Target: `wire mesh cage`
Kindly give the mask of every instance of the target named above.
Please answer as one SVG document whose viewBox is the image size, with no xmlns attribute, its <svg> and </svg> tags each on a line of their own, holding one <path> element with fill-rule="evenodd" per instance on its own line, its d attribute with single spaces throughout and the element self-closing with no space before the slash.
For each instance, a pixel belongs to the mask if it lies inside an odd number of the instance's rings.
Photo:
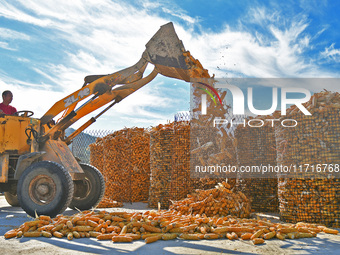
<svg viewBox="0 0 340 255">
<path fill-rule="evenodd" d="M 280 205 L 280 215 L 282 220 L 295 223 L 301 221 L 326 224 L 327 226 L 340 227 L 340 190 L 339 172 L 340 160 L 340 106 L 337 105 L 340 101 L 340 94 L 327 91 L 315 94 L 307 106 L 313 115 L 307 116 L 298 111 L 294 108 L 289 111 L 286 118 L 295 120 L 300 124 L 293 129 L 286 129 L 279 126 L 276 129 L 276 138 L 278 150 L 278 163 L 285 165 L 292 165 L 296 171 L 288 174 L 281 174 L 279 177 L 278 190 Z"/>
<path fill-rule="evenodd" d="M 81 162 L 88 163 L 89 165 L 90 161 L 91 153 L 90 149 L 90 145 L 96 142 L 97 138 L 100 138 L 105 136 L 114 132 L 115 131 L 109 130 L 88 130 L 90 131 L 83 132 L 74 138 L 72 142 L 69 146 L 73 154 L 76 158 L 80 159 Z"/>
<path fill-rule="evenodd" d="M 248 166 L 253 168 L 263 166 L 276 166 L 276 144 L 274 132 L 274 128 L 266 126 L 260 128 L 246 127 L 239 125 L 235 132 L 238 143 L 237 148 L 237 153 L 239 166 L 246 167 Z M 262 176 L 257 173 L 251 178 L 252 173 L 241 173 L 239 178 L 237 181 L 237 188 L 240 190 L 250 198 L 252 209 L 258 212 L 278 212 L 277 174 L 270 176 L 267 174 Z"/>
</svg>

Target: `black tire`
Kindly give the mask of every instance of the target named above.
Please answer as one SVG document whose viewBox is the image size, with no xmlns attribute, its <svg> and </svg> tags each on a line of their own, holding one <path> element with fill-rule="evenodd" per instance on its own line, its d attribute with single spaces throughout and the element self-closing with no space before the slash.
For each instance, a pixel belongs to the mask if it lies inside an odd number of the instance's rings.
<svg viewBox="0 0 340 255">
<path fill-rule="evenodd" d="M 75 190 L 73 199 L 69 207 L 73 209 L 86 210 L 96 207 L 102 199 L 104 195 L 105 189 L 105 183 L 104 179 L 102 175 L 98 169 L 88 164 L 80 163 L 80 165 L 83 170 L 85 174 L 85 180 L 81 181 L 75 181 Z"/>
<path fill-rule="evenodd" d="M 14 207 L 20 207 L 20 204 L 16 193 L 16 191 L 14 195 L 12 192 L 4 192 L 5 198 L 8 204 Z"/>
<path fill-rule="evenodd" d="M 30 216 L 35 217 L 35 214 L 42 215 L 47 215 L 53 217 L 65 211 L 65 210 L 69 205 L 72 199 L 74 188 L 72 179 L 68 171 L 61 165 L 57 163 L 49 161 L 40 161 L 29 166 L 20 177 L 17 188 L 17 193 L 20 205 L 26 212 Z"/>
</svg>

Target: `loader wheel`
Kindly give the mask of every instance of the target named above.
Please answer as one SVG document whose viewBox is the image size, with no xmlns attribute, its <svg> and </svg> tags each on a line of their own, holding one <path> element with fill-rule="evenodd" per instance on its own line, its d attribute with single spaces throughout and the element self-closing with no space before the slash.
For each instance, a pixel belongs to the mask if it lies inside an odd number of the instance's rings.
<svg viewBox="0 0 340 255">
<path fill-rule="evenodd" d="M 5 198 L 8 204 L 14 207 L 20 207 L 20 204 L 16 193 L 16 191 L 14 195 L 12 192 L 4 192 Z"/>
<path fill-rule="evenodd" d="M 57 163 L 49 161 L 40 161 L 29 166 L 20 177 L 17 187 L 17 192 L 20 205 L 30 216 L 35 217 L 35 214 L 42 215 L 47 215 L 53 217 L 60 213 L 64 212 L 72 200 L 74 188 L 72 179 L 68 171 L 61 165 Z"/>
<path fill-rule="evenodd" d="M 75 190 L 73 199 L 69 207 L 73 209 L 86 210 L 90 209 L 97 206 L 101 200 L 104 194 L 105 188 L 105 182 L 103 177 L 99 170 L 91 165 L 80 163 L 80 165 L 83 170 L 85 174 L 85 179 L 81 181 L 75 181 L 74 186 L 75 186 Z"/>
</svg>

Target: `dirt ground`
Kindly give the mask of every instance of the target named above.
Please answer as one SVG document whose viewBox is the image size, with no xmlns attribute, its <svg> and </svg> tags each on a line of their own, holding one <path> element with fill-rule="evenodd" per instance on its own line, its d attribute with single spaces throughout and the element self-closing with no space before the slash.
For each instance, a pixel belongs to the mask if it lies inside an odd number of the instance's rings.
<svg viewBox="0 0 340 255">
<path fill-rule="evenodd" d="M 302 239 L 294 240 L 269 240 L 265 244 L 256 246 L 252 245 L 249 241 L 244 241 L 240 240 L 232 241 L 224 239 L 214 240 L 186 241 L 182 240 L 160 241 L 146 245 L 143 240 L 127 244 L 117 244 L 110 241 L 99 241 L 93 238 L 75 239 L 69 241 L 65 238 L 61 239 L 57 238 L 28 238 L 12 239 L 6 240 L 3 236 L 5 232 L 20 225 L 30 219 L 22 209 L 9 206 L 6 201 L 3 195 L 0 195 L 0 254 L 4 255 L 11 254 L 43 254 L 45 255 L 74 254 L 154 254 L 158 255 L 165 254 L 260 254 L 325 254 L 329 255 L 334 254 L 340 254 L 340 235 L 319 234 L 317 238 Z M 142 203 L 134 203 L 132 204 L 125 204 L 123 208 L 110 209 L 106 211 L 140 211 L 147 210 L 146 204 Z M 274 221 L 278 220 L 278 216 L 272 215 L 262 214 L 261 217 L 266 216 Z M 64 214 L 73 214 L 77 212 L 69 209 Z"/>
</svg>

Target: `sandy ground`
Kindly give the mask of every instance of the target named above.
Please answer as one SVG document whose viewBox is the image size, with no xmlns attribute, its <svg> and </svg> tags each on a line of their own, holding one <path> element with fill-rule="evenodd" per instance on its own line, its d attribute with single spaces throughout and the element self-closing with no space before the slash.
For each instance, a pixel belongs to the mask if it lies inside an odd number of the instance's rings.
<svg viewBox="0 0 340 255">
<path fill-rule="evenodd" d="M 223 239 L 217 240 L 183 241 L 185 240 L 160 241 L 150 244 L 145 244 L 144 241 L 137 241 L 127 244 L 117 244 L 110 241 L 99 241 L 93 238 L 75 239 L 69 241 L 65 238 L 61 239 L 57 238 L 28 238 L 12 239 L 6 240 L 3 236 L 5 232 L 20 225 L 26 221 L 30 220 L 22 209 L 9 206 L 6 201 L 3 195 L 0 195 L 0 254 L 4 255 L 11 254 L 43 254 L 45 255 L 68 254 L 151 254 L 161 255 L 162 254 L 260 254 L 325 254 L 329 255 L 334 254 L 340 254 L 340 235 L 319 234 L 317 238 L 290 240 L 271 240 L 262 245 L 254 246 L 248 241 L 237 240 L 233 241 Z M 123 208 L 111 209 L 109 210 L 126 211 L 147 210 L 146 204 L 142 203 L 134 203 L 132 204 L 125 204 Z M 69 209 L 64 214 L 73 214 L 77 212 Z M 267 216 L 274 220 L 278 219 L 274 216 Z"/>
</svg>

